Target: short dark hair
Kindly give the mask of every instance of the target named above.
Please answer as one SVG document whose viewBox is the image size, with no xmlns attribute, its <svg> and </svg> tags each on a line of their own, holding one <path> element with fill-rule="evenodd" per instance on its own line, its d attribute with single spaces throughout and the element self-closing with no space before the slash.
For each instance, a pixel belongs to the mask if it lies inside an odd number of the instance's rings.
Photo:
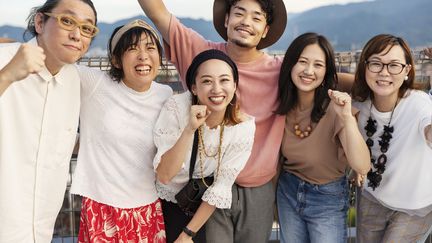
<svg viewBox="0 0 432 243">
<path fill-rule="evenodd" d="M 373 37 L 367 42 L 362 51 L 360 57 L 355 74 L 355 79 L 354 84 L 352 88 L 352 95 L 354 100 L 361 101 L 365 101 L 368 97 L 373 98 L 373 92 L 367 84 L 365 74 L 367 66 L 366 62 L 372 55 L 377 54 L 383 52 L 386 48 L 396 46 L 400 46 L 405 54 L 406 64 L 410 64 L 412 68 L 408 74 L 408 79 L 404 81 L 402 85 L 399 90 L 398 95 L 399 98 L 403 97 L 408 89 L 416 89 L 414 84 L 415 74 L 414 60 L 411 53 L 410 49 L 406 41 L 400 37 L 398 37 L 388 34 L 380 34 Z"/>
<path fill-rule="evenodd" d="M 273 21 L 273 14 L 274 4 L 272 0 L 255 0 L 266 14 L 266 19 L 267 25 L 270 25 Z M 229 13 L 231 9 L 232 6 L 237 5 L 235 4 L 241 0 L 225 0 L 228 2 L 227 6 L 226 13 Z"/>
<path fill-rule="evenodd" d="M 41 13 L 51 12 L 61 1 L 67 1 L 65 0 L 48 0 L 41 6 L 32 8 L 27 18 L 27 28 L 24 33 L 23 35 L 23 39 L 26 40 L 26 36 L 30 34 L 30 38 L 33 37 L 38 36 L 38 34 L 35 28 L 35 23 L 34 21 L 36 14 Z M 95 23 L 93 24 L 97 25 L 97 12 L 92 1 L 93 0 L 79 0 L 89 5 L 92 9 L 94 13 L 95 17 Z M 49 17 L 45 15 L 44 15 L 44 23 Z"/>
<path fill-rule="evenodd" d="M 311 120 L 314 122 L 318 122 L 324 114 L 330 102 L 330 99 L 327 93 L 329 89 L 335 89 L 337 86 L 337 77 L 335 61 L 334 51 L 330 43 L 324 36 L 313 33 L 306 33 L 299 36 L 291 43 L 286 52 L 281 67 L 279 82 L 278 98 L 280 102 L 275 114 L 285 115 L 289 113 L 293 109 L 294 109 L 298 102 L 298 94 L 297 89 L 291 77 L 291 71 L 298 61 L 299 58 L 304 49 L 309 45 L 318 44 L 325 54 L 326 68 L 325 76 L 322 85 L 321 85 L 315 89 L 314 100 L 314 104 L 311 115 Z"/>
<path fill-rule="evenodd" d="M 164 66 L 162 62 L 163 53 L 163 49 L 158 39 L 150 30 L 140 27 L 134 27 L 125 32 L 120 38 L 113 51 L 111 51 L 112 47 L 112 40 L 117 31 L 118 31 L 124 26 L 118 26 L 113 32 L 108 42 L 108 57 L 110 61 L 111 67 L 109 71 L 109 74 L 114 81 L 119 82 L 124 78 L 124 72 L 122 66 L 122 56 L 131 46 L 138 45 L 141 37 L 142 33 L 145 33 L 147 37 L 150 37 L 150 39 L 157 47 L 159 55 L 159 63 L 163 68 Z"/>
</svg>

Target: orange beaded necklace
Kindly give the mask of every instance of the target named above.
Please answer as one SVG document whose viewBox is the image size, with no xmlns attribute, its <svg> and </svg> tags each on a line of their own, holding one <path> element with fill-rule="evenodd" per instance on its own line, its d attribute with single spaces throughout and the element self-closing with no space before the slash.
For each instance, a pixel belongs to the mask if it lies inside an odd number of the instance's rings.
<svg viewBox="0 0 432 243">
<path fill-rule="evenodd" d="M 309 137 L 312 132 L 312 126 L 311 121 L 310 121 L 308 126 L 304 129 L 306 130 L 302 130 L 298 121 L 297 120 L 297 108 L 294 112 L 294 118 L 295 122 L 293 127 L 294 131 L 294 134 L 298 137 L 303 139 L 304 138 Z"/>
<path fill-rule="evenodd" d="M 300 138 L 304 138 L 309 136 L 312 132 L 312 127 L 310 123 L 306 128 L 304 132 L 302 129 L 301 129 L 299 124 L 297 123 L 295 123 L 294 126 L 294 134 Z"/>
</svg>

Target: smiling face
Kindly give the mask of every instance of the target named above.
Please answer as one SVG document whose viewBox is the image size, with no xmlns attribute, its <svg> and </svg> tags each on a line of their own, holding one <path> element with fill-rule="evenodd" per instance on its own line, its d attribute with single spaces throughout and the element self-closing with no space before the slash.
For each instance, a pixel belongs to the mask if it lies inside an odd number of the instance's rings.
<svg viewBox="0 0 432 243">
<path fill-rule="evenodd" d="M 63 65 L 67 64 L 71 64 L 75 62 L 86 53 L 91 42 L 91 38 L 82 35 L 79 28 L 70 31 L 62 28 L 58 23 L 56 17 L 49 17 L 45 22 L 43 13 L 38 13 L 35 17 L 35 28 L 38 34 L 37 39 L 39 45 L 43 48 L 46 55 L 46 64 L 49 71 L 54 74 L 58 72 Z M 95 14 L 91 7 L 85 2 L 78 0 L 62 0 L 56 7 L 52 9 L 51 13 L 58 15 L 59 14 L 65 14 L 72 17 L 81 23 L 87 23 L 95 26 Z"/>
<path fill-rule="evenodd" d="M 160 64 L 160 57 L 157 45 L 152 38 L 148 37 L 146 33 L 142 33 L 139 40 L 136 45 L 131 45 L 124 53 L 122 57 L 122 68 L 124 75 L 123 82 L 129 87 L 136 91 L 141 92 L 148 90 L 150 88 L 152 81 L 157 77 Z"/>
<path fill-rule="evenodd" d="M 374 94 L 374 97 L 391 98 L 391 100 L 396 100 L 398 95 L 399 90 L 403 83 L 405 78 L 408 74 L 410 70 L 411 66 L 407 65 L 409 66 L 405 66 L 400 74 L 390 74 L 388 71 L 388 66 L 384 66 L 380 72 L 376 73 L 371 71 L 367 67 L 365 70 L 365 76 L 367 84 Z M 389 46 L 381 52 L 370 56 L 367 61 L 372 62 L 387 64 L 401 64 L 405 65 L 407 63 L 403 49 L 398 44 L 393 46 Z"/>
<path fill-rule="evenodd" d="M 202 63 L 199 67 L 196 75 L 195 82 L 192 86 L 192 91 L 198 98 L 199 104 L 206 105 L 211 112 L 211 116 L 219 116 L 224 117 L 226 109 L 233 98 L 236 90 L 236 85 L 234 81 L 232 69 L 226 62 L 218 59 L 211 59 Z"/>
<path fill-rule="evenodd" d="M 326 58 L 324 52 L 318 44 L 312 44 L 305 47 L 298 59 L 297 63 L 293 67 L 291 73 L 291 78 L 297 89 L 299 95 L 307 93 L 313 94 L 315 90 L 323 81 L 325 76 L 326 70 Z"/>
<path fill-rule="evenodd" d="M 231 7 L 230 11 L 225 20 L 225 26 L 227 29 L 228 42 L 233 43 L 237 46 L 247 48 L 253 48 L 257 46 L 261 40 L 261 39 L 265 37 L 269 28 L 267 24 L 266 17 L 266 13 L 262 9 L 258 2 L 254 0 L 239 0 L 235 5 Z"/>
</svg>

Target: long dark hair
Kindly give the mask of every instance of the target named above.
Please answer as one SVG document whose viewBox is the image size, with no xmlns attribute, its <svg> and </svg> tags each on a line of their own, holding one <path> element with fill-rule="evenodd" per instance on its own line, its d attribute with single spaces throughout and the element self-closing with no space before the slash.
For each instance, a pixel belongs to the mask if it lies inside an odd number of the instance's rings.
<svg viewBox="0 0 432 243">
<path fill-rule="evenodd" d="M 39 13 L 53 12 L 52 11 L 53 9 L 58 6 L 58 4 L 62 1 L 67 1 L 65 0 L 48 0 L 41 6 L 32 8 L 27 18 L 27 28 L 23 34 L 23 40 L 27 40 L 26 36 L 30 36 L 30 38 L 37 36 L 38 36 L 38 34 L 35 28 L 35 16 Z M 79 0 L 89 5 L 93 11 L 95 16 L 95 23 L 93 24 L 97 25 L 97 13 L 93 3 L 92 0 Z M 49 17 L 45 15 L 43 15 L 44 21 L 45 22 Z"/>
<path fill-rule="evenodd" d="M 298 91 L 291 77 L 291 71 L 298 61 L 301 54 L 306 47 L 313 44 L 318 44 L 325 54 L 326 67 L 326 71 L 323 83 L 315 89 L 314 100 L 314 104 L 311 115 L 311 120 L 314 122 L 318 122 L 325 113 L 331 98 L 327 95 L 328 89 L 335 89 L 337 85 L 337 78 L 334 52 L 332 47 L 328 40 L 324 36 L 313 33 L 306 33 L 297 37 L 288 48 L 285 54 L 281 68 L 279 80 L 279 87 L 278 94 L 280 103 L 276 111 L 276 114 L 284 115 L 289 113 L 293 109 L 294 109 L 298 102 Z"/>
<path fill-rule="evenodd" d="M 159 63 L 162 68 L 166 67 L 162 64 L 163 49 L 160 43 L 157 38 L 150 30 L 140 27 L 134 27 L 125 32 L 120 38 L 113 51 L 111 52 L 112 47 L 111 47 L 113 36 L 124 26 L 118 26 L 113 32 L 108 42 L 108 57 L 110 61 L 111 67 L 109 74 L 114 81 L 119 82 L 124 78 L 124 72 L 122 66 L 122 56 L 131 46 L 138 45 L 143 32 L 151 40 L 153 44 L 157 46 L 159 57 Z"/>
<path fill-rule="evenodd" d="M 352 93 L 353 99 L 361 102 L 366 100 L 368 98 L 373 98 L 373 92 L 367 84 L 365 75 L 367 66 L 366 62 L 372 55 L 381 53 L 389 47 L 397 46 L 401 47 L 404 53 L 407 65 L 408 63 L 412 67 L 408 75 L 408 79 L 404 81 L 398 92 L 398 97 L 401 98 L 403 97 L 408 89 L 417 89 L 414 83 L 415 75 L 414 60 L 411 53 L 410 49 L 407 43 L 404 39 L 388 34 L 381 34 L 375 36 L 368 41 L 364 47 L 361 54 L 357 67 L 355 74 L 355 80 L 354 84 L 352 88 Z M 390 50 L 391 48 L 387 49 Z"/>
</svg>

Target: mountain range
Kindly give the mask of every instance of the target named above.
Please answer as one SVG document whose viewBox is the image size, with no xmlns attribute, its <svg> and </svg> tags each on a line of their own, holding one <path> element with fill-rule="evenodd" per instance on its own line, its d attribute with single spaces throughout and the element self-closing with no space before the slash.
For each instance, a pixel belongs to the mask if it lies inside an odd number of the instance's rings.
<svg viewBox="0 0 432 243">
<path fill-rule="evenodd" d="M 373 36 L 380 33 L 390 33 L 401 37 L 407 40 L 411 47 L 417 47 L 432 46 L 432 13 L 431 15 L 432 4 L 431 0 L 377 0 L 357 3 L 352 3 L 344 5 L 333 5 L 317 8 L 297 14 L 288 13 L 288 23 L 285 32 L 279 41 L 270 47 L 269 50 L 275 52 L 286 50 L 290 42 L 297 36 L 305 32 L 313 31 L 324 35 L 330 40 L 337 51 L 348 51 L 361 49 L 365 42 Z M 91 47 L 93 51 L 98 50 L 99 54 L 103 53 L 106 48 L 107 40 L 116 26 L 122 25 L 135 18 L 142 18 L 147 21 L 149 20 L 145 16 L 141 15 L 117 21 L 113 23 L 99 23 L 100 32 L 93 42 Z M 195 30 L 207 39 L 214 41 L 223 41 L 214 29 L 212 22 L 201 19 L 180 18 L 180 21 L 185 25 Z M 0 26 L 0 36 L 12 38 L 22 41 L 23 28 L 11 26 Z"/>
</svg>

